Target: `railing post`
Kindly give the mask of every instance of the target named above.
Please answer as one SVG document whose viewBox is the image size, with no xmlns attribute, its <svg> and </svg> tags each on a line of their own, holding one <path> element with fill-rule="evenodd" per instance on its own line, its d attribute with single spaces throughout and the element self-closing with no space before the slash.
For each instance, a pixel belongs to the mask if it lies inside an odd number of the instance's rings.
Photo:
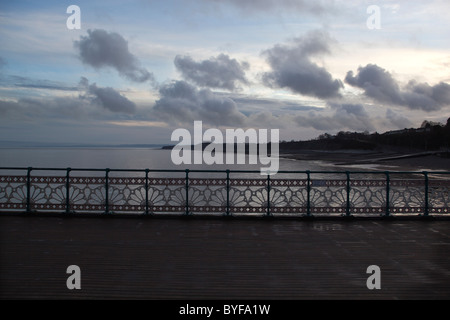
<svg viewBox="0 0 450 320">
<path fill-rule="evenodd" d="M 310 197 L 311 189 L 311 185 L 310 170 L 306 171 L 307 177 L 307 216 L 311 216 L 311 201 Z"/>
<path fill-rule="evenodd" d="M 385 214 L 387 217 L 390 216 L 390 178 L 389 171 L 387 171 L 385 172 L 386 176 L 386 214 Z"/>
<path fill-rule="evenodd" d="M 71 168 L 67 168 L 66 175 L 66 200 L 65 204 L 66 208 L 65 212 L 66 214 L 70 213 L 70 174 Z"/>
<path fill-rule="evenodd" d="M 186 174 L 186 182 L 185 186 L 186 190 L 186 204 L 185 215 L 189 215 L 189 183 L 189 169 L 187 169 L 185 170 Z"/>
<path fill-rule="evenodd" d="M 428 172 L 424 171 L 423 173 L 425 178 L 425 197 L 424 202 L 425 200 L 424 207 L 424 216 L 428 216 L 429 214 L 429 197 L 428 193 L 429 189 L 429 185 Z"/>
<path fill-rule="evenodd" d="M 110 170 L 111 169 L 107 168 L 105 170 L 105 214 L 108 214 L 109 212 L 109 174 Z"/>
<path fill-rule="evenodd" d="M 32 167 L 28 167 L 27 170 L 27 180 L 26 187 L 27 185 L 26 203 L 26 212 L 29 213 L 31 212 L 31 175 Z"/>
<path fill-rule="evenodd" d="M 149 173 L 149 169 L 146 169 L 145 172 L 145 213 L 146 215 L 149 214 L 149 205 L 148 201 L 149 201 L 148 197 L 149 185 L 149 181 L 148 177 Z"/>
<path fill-rule="evenodd" d="M 230 214 L 230 204 L 229 200 L 230 184 L 230 171 L 228 168 L 226 171 L 226 215 L 229 216 Z"/>
<path fill-rule="evenodd" d="M 350 216 L 350 172 L 348 171 L 346 171 L 347 182 L 346 189 L 347 193 L 346 208 L 346 216 Z"/>
<path fill-rule="evenodd" d="M 271 187 L 270 182 L 270 172 L 268 172 L 267 175 L 267 216 L 268 216 L 272 215 L 270 213 L 270 191 Z"/>
</svg>

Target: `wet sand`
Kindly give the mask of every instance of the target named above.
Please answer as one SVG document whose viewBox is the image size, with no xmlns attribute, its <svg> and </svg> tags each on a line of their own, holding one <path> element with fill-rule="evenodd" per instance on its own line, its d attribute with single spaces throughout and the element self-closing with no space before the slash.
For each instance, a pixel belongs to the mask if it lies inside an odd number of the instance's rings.
<svg viewBox="0 0 450 320">
<path fill-rule="evenodd" d="M 310 151 L 304 151 L 305 152 L 279 154 L 282 158 L 312 161 L 318 160 L 328 162 L 342 168 L 356 166 L 366 165 L 372 168 L 376 167 L 380 170 L 407 171 L 450 171 L 450 158 L 441 157 L 436 155 L 423 155 L 405 158 L 400 158 L 406 154 L 387 152 L 376 152 L 340 151 L 332 152 Z"/>
</svg>

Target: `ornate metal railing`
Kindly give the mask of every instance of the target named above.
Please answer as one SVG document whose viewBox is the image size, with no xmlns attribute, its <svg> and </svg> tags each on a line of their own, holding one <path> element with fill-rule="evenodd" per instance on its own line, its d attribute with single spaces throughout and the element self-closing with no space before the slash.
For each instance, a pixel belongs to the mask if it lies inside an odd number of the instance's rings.
<svg viewBox="0 0 450 320">
<path fill-rule="evenodd" d="M 397 215 L 447 215 L 450 211 L 450 172 L 424 172 L 308 171 L 279 171 L 277 175 L 260 176 L 260 171 L 228 170 L 149 170 L 46 168 L 9 168 L 0 168 L 0 211 L 80 213 L 87 212 L 91 213 L 180 214 L 302 216 L 361 216 L 380 215 L 384 216 Z"/>
</svg>

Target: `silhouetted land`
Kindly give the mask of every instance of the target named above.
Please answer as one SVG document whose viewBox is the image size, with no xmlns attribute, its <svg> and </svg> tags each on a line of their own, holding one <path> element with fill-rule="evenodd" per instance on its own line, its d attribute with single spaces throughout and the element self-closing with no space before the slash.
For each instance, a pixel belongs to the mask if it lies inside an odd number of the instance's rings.
<svg viewBox="0 0 450 320">
<path fill-rule="evenodd" d="M 398 166 L 408 169 L 419 169 L 423 168 L 445 170 L 450 170 L 449 146 L 450 142 L 450 117 L 446 125 L 436 124 L 425 121 L 420 128 L 409 128 L 381 133 L 340 132 L 336 135 L 324 134 L 313 140 L 305 141 L 280 142 L 280 154 L 290 158 L 302 160 L 317 160 L 330 161 L 340 164 L 356 164 L 377 163 Z"/>
<path fill-rule="evenodd" d="M 346 132 L 342 131 L 335 135 L 325 133 L 315 139 L 304 141 L 281 141 L 279 145 L 279 152 L 282 157 L 300 160 L 322 160 L 344 165 L 375 163 L 380 163 L 390 166 L 397 166 L 407 169 L 419 169 L 424 168 L 442 170 L 450 170 L 450 117 L 445 125 L 424 121 L 420 128 L 409 128 L 381 133 L 376 132 L 371 134 L 367 132 Z M 249 153 L 249 144 L 245 144 L 245 152 Z M 164 146 L 163 149 L 171 149 L 175 146 Z M 211 143 L 207 142 L 202 145 L 203 149 Z M 222 149 L 226 151 L 226 145 L 222 144 Z M 234 151 L 237 152 L 237 145 L 234 145 Z M 271 148 L 269 143 L 268 149 L 270 153 Z"/>
<path fill-rule="evenodd" d="M 370 150 L 386 149 L 397 150 L 400 152 L 415 152 L 448 150 L 450 142 L 450 117 L 446 125 L 435 124 L 425 121 L 420 128 L 412 128 L 386 132 L 381 134 L 377 132 L 370 134 L 366 132 L 362 133 L 358 132 L 344 132 L 342 131 L 335 135 L 331 135 L 326 133 L 313 140 L 305 141 L 292 141 L 288 142 L 284 141 L 280 143 L 280 150 L 286 151 L 311 150 Z"/>
</svg>

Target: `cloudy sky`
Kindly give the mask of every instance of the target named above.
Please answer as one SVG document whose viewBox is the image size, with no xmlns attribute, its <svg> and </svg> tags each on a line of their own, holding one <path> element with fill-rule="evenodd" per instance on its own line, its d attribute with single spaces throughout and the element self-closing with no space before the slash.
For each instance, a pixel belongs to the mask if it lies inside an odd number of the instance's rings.
<svg viewBox="0 0 450 320">
<path fill-rule="evenodd" d="M 0 140 L 69 143 L 169 143 L 172 131 L 177 128 L 192 130 L 194 120 L 203 120 L 204 127 L 229 128 L 279 128 L 281 140 L 307 140 L 326 132 L 332 134 L 342 131 L 384 131 L 419 126 L 424 119 L 445 123 L 450 114 L 450 0 L 384 1 L 235 0 L 23 1 L 0 1 Z M 72 3 L 80 7 L 80 29 L 69 29 L 66 24 L 72 13 L 66 13 Z M 379 8 L 379 28 L 368 28 L 376 22 L 374 12 L 368 9 L 373 4 Z"/>
</svg>

